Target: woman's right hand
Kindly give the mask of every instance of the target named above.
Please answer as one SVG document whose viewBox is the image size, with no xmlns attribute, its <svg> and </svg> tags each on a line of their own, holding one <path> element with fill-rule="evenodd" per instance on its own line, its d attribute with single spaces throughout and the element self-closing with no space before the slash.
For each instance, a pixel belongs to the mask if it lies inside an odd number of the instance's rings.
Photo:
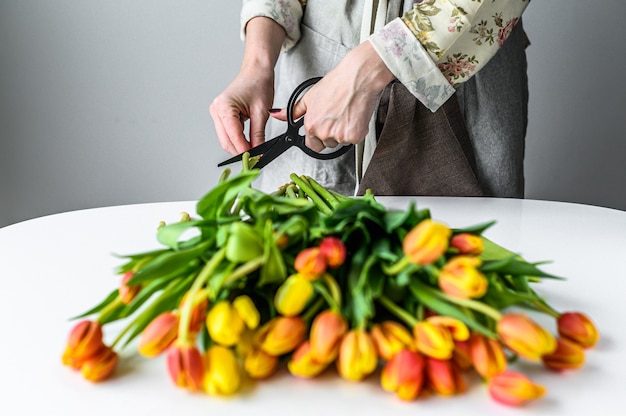
<svg viewBox="0 0 626 416">
<path fill-rule="evenodd" d="M 264 142 L 265 138 L 265 129 L 274 95 L 274 77 L 272 72 L 263 76 L 241 72 L 221 94 L 216 97 L 210 106 L 210 113 L 214 122 L 220 145 L 226 151 L 234 155 L 239 154 Z M 249 132 L 249 142 L 246 138 L 244 130 L 244 122 L 250 119 Z"/>
<path fill-rule="evenodd" d="M 274 68 L 286 35 L 284 29 L 272 19 L 265 17 L 255 17 L 247 22 L 245 30 L 246 36 L 244 55 L 240 72 L 226 89 L 218 96 L 214 100 L 210 106 L 210 113 L 214 122 L 219 141 L 224 150 L 234 155 L 239 154 L 265 142 L 265 128 L 274 97 Z M 249 140 L 245 137 L 244 124 L 248 120 L 250 121 Z"/>
</svg>

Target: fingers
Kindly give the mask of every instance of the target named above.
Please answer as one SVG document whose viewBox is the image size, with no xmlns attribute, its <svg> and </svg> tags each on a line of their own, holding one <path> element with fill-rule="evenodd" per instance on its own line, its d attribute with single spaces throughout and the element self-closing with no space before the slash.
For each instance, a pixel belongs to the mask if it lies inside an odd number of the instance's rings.
<svg viewBox="0 0 626 416">
<path fill-rule="evenodd" d="M 244 133 L 244 124 L 237 110 L 230 108 L 226 110 L 221 109 L 218 102 L 214 101 L 210 106 L 210 111 L 216 130 L 221 147 L 226 151 L 234 155 L 241 153 L 249 149 L 250 145 L 246 139 Z"/>
<path fill-rule="evenodd" d="M 258 146 L 265 141 L 265 129 L 269 115 L 265 110 L 255 112 L 250 119 L 250 143 L 252 147 Z"/>
</svg>

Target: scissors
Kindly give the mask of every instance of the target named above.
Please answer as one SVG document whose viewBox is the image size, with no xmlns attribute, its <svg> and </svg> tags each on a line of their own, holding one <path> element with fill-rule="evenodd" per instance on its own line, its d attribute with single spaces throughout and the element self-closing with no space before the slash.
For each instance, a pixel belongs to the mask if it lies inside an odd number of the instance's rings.
<svg viewBox="0 0 626 416">
<path fill-rule="evenodd" d="M 320 153 L 308 148 L 305 144 L 305 136 L 299 134 L 299 130 L 303 126 L 304 120 L 304 116 L 297 120 L 293 120 L 293 108 L 300 94 L 312 85 L 319 81 L 322 77 L 315 77 L 307 80 L 300 84 L 294 91 L 289 99 L 287 107 L 287 122 L 288 124 L 286 132 L 247 151 L 250 156 L 261 156 L 259 160 L 253 167 L 259 169 L 267 165 L 291 147 L 295 146 L 299 148 L 311 157 L 322 160 L 327 160 L 336 158 L 346 153 L 353 145 L 343 146 L 339 149 L 333 152 L 325 153 Z M 219 167 L 242 160 L 244 152 L 218 164 Z"/>
</svg>

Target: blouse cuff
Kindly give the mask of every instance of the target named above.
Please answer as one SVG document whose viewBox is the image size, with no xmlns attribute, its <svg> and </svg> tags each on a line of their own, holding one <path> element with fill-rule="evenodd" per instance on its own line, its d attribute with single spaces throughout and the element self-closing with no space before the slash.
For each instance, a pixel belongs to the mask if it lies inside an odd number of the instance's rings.
<svg viewBox="0 0 626 416">
<path fill-rule="evenodd" d="M 254 17 L 267 17 L 275 21 L 285 29 L 286 37 L 282 47 L 282 51 L 286 51 L 290 49 L 297 43 L 301 36 L 300 27 L 300 23 L 303 13 L 303 8 L 298 0 L 286 0 L 279 2 L 270 2 L 262 0 L 244 0 L 240 16 L 241 29 L 240 34 L 242 41 L 245 41 L 245 33 L 247 22 Z"/>
<path fill-rule="evenodd" d="M 383 27 L 373 33 L 368 39 L 385 64 L 398 80 L 421 102 L 430 110 L 434 112 L 441 106 L 456 92 L 416 37 L 400 18 L 396 18 Z"/>
</svg>

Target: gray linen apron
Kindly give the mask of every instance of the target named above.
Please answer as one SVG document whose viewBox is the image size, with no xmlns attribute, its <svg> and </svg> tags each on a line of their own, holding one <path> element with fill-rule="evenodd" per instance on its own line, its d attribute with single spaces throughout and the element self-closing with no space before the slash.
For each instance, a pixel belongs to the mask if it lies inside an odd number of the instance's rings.
<svg viewBox="0 0 626 416">
<path fill-rule="evenodd" d="M 379 142 L 358 190 L 355 166 L 355 152 L 348 152 L 337 159 L 322 161 L 311 158 L 294 147 L 264 168 L 255 186 L 269 193 L 288 182 L 290 173 L 309 175 L 325 186 L 347 195 L 363 192 L 366 186 L 379 195 L 472 195 L 523 196 L 523 152 L 526 116 L 525 74 L 525 57 L 522 43 L 513 47 L 517 53 L 504 54 L 500 52 L 475 76 L 459 89 L 459 100 L 453 96 L 446 105 L 449 111 L 440 110 L 432 114 L 408 93 L 390 93 L 390 85 L 382 95 L 381 101 L 386 119 L 378 117 Z M 284 107 L 293 89 L 305 79 L 324 75 L 336 66 L 347 52 L 359 44 L 364 0 L 308 0 L 301 26 L 302 36 L 296 47 L 281 55 L 277 67 L 277 87 L 274 107 Z M 422 125 L 412 129 L 410 134 L 404 134 L 402 143 L 394 142 L 396 131 L 384 128 L 385 120 L 392 126 L 402 115 L 388 110 L 406 111 L 406 105 L 389 104 L 388 99 L 410 101 L 408 108 L 416 114 L 409 119 Z M 412 1 L 389 0 L 387 22 L 412 6 Z M 512 91 L 497 78 L 503 73 L 516 75 L 521 84 Z M 284 132 L 285 123 L 269 120 L 268 138 Z M 393 163 L 394 152 L 403 146 L 411 148 L 413 156 Z M 461 133 L 441 141 L 442 133 L 437 126 L 455 123 L 447 132 Z M 521 101 L 519 114 L 509 114 L 509 110 Z M 436 153 L 420 151 L 434 146 L 439 147 Z M 449 151 L 449 158 L 432 158 L 432 154 L 443 155 Z M 494 131 L 490 121 L 495 115 L 498 123 Z M 442 176 L 435 173 L 447 170 L 452 175 Z M 395 90 L 404 88 L 398 83 L 392 83 Z M 454 177 L 458 185 L 445 182 Z M 393 150 L 382 145 L 386 143 L 393 144 Z M 423 120 L 433 116 L 439 121 Z M 389 140 L 384 137 L 390 133 L 394 136 Z M 519 49 L 524 58 L 522 66 Z M 474 149 L 479 153 L 474 159 Z"/>
</svg>

